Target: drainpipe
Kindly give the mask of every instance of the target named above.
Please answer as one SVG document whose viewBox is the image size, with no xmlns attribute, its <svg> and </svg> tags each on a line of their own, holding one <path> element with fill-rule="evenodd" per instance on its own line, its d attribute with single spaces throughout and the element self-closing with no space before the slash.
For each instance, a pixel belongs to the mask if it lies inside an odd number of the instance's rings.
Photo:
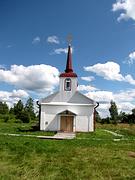
<svg viewBox="0 0 135 180">
<path fill-rule="evenodd" d="M 96 109 L 99 105 L 99 102 L 95 102 L 98 104 L 94 107 L 94 130 L 95 132 L 96 124 Z"/>
<path fill-rule="evenodd" d="M 39 101 L 35 102 L 37 103 L 39 110 L 39 131 L 40 129 L 40 123 L 41 111 L 41 104 L 40 106 Z"/>
</svg>

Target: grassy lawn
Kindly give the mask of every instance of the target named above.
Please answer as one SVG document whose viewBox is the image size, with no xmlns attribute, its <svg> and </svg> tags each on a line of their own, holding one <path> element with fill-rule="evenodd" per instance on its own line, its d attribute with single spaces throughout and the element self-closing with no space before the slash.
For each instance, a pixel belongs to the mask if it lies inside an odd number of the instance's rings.
<svg viewBox="0 0 135 180">
<path fill-rule="evenodd" d="M 109 125 L 99 125 L 94 133 L 77 133 L 77 138 L 73 140 L 43 140 L 34 138 L 24 137 L 16 137 L 6 136 L 0 135 L 0 179 L 5 180 L 32 180 L 49 180 L 69 180 L 75 179 L 80 180 L 90 180 L 109 180 L 113 179 L 120 180 L 135 180 L 135 158 L 134 154 L 135 150 L 135 136 L 132 132 L 135 132 L 135 126 L 131 127 L 127 125 L 123 128 L 122 125 L 115 126 Z M 7 132 L 17 133 L 19 127 L 23 128 L 29 129 L 30 127 L 28 124 L 27 127 L 22 127 L 24 124 L 6 123 L 0 123 L 0 132 Z M 123 134 L 128 139 L 126 140 L 114 141 L 115 136 L 105 131 L 102 129 L 106 129 Z M 35 133 L 34 131 L 29 133 Z M 37 134 L 41 134 L 38 131 Z"/>
<path fill-rule="evenodd" d="M 50 134 L 50 136 L 55 134 L 55 132 L 49 132 L 39 131 L 35 125 L 35 123 L 12 123 L 14 122 L 8 123 L 0 122 L 0 133 L 10 133 L 19 134 L 23 134 L 38 135 L 42 135 L 47 136 L 45 135 L 49 136 Z"/>
</svg>

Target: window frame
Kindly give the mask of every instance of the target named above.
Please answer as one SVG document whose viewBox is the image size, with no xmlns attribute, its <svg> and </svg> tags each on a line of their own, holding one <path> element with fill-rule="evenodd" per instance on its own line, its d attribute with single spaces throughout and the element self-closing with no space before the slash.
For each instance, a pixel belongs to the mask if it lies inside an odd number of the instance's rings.
<svg viewBox="0 0 135 180">
<path fill-rule="evenodd" d="M 71 91 L 71 79 L 70 78 L 66 78 L 64 82 L 64 90 L 67 91 Z M 67 83 L 69 83 L 69 86 L 67 88 Z"/>
</svg>

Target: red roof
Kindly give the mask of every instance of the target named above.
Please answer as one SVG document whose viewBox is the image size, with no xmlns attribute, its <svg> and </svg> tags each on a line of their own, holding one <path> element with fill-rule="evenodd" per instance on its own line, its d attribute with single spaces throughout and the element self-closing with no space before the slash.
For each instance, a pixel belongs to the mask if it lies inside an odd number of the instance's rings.
<svg viewBox="0 0 135 180">
<path fill-rule="evenodd" d="M 77 77 L 77 74 L 72 72 L 70 73 L 62 73 L 61 72 L 60 77 Z"/>
<path fill-rule="evenodd" d="M 77 77 L 77 74 L 73 72 L 72 65 L 72 61 L 71 48 L 69 44 L 68 48 L 67 61 L 65 72 L 66 73 L 62 73 L 61 72 L 60 77 Z"/>
</svg>

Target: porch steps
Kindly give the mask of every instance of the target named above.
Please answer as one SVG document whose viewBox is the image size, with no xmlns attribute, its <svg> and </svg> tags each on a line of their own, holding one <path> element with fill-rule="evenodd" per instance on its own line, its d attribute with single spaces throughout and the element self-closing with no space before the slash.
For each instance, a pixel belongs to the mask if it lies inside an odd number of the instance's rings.
<svg viewBox="0 0 135 180">
<path fill-rule="evenodd" d="M 58 132 L 57 134 L 53 136 L 54 138 L 59 139 L 74 139 L 76 136 L 76 134 L 72 132 L 71 133 L 69 132 Z"/>
</svg>

